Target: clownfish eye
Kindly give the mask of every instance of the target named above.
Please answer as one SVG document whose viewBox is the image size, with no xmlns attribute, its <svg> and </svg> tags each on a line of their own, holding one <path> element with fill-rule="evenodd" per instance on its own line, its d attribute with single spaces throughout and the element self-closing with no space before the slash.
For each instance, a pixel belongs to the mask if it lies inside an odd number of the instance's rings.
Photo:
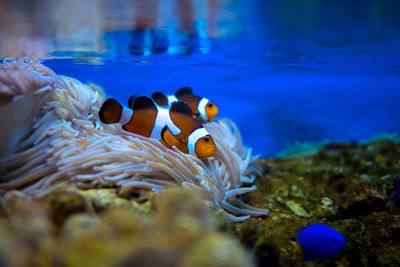
<svg viewBox="0 0 400 267">
<path fill-rule="evenodd" d="M 211 140 L 207 137 L 205 137 L 204 140 L 205 142 L 209 142 Z"/>
<path fill-rule="evenodd" d="M 194 113 L 192 117 L 195 119 L 197 119 L 199 117 L 199 113 Z"/>
<path fill-rule="evenodd" d="M 211 108 L 212 106 L 213 108 L 213 104 L 211 103 L 210 102 L 207 106 Z"/>
</svg>

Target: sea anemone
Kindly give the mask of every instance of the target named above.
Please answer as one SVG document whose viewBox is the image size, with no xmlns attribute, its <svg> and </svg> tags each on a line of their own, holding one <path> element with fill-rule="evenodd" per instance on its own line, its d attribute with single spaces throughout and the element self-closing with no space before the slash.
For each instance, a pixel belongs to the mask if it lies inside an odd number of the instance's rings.
<svg viewBox="0 0 400 267">
<path fill-rule="evenodd" d="M 180 187 L 199 192 L 205 199 L 213 202 L 233 221 L 241 221 L 253 216 L 266 215 L 269 211 L 252 207 L 242 202 L 241 195 L 257 188 L 249 185 L 254 182 L 256 174 L 260 172 L 251 153 L 251 149 L 244 146 L 238 129 L 233 122 L 227 119 L 215 120 L 204 125 L 211 134 L 216 144 L 216 153 L 214 157 L 202 160 L 194 156 L 185 154 L 174 148 L 170 150 L 157 140 L 140 136 L 122 130 L 120 124 L 110 125 L 102 124 L 97 116 L 99 108 L 105 97 L 103 90 L 99 86 L 92 84 L 86 85 L 73 78 L 59 75 L 56 86 L 50 93 L 48 101 L 41 107 L 37 122 L 33 126 L 30 133 L 20 142 L 18 150 L 1 160 L 2 169 L 0 189 L 19 189 L 31 197 L 39 197 L 56 187 L 61 183 L 70 183 L 82 188 L 111 187 L 127 188 L 132 187 L 143 188 L 158 192 L 170 187 Z"/>
<path fill-rule="evenodd" d="M 18 61 L 20 62 L 10 62 L 0 65 L 0 120 L 2 124 L 2 128 L 0 136 L 0 158 L 9 154 L 14 150 L 19 141 L 30 129 L 38 112 L 41 105 L 47 100 L 49 93 L 55 86 L 57 77 L 54 72 L 40 63 Z"/>
</svg>

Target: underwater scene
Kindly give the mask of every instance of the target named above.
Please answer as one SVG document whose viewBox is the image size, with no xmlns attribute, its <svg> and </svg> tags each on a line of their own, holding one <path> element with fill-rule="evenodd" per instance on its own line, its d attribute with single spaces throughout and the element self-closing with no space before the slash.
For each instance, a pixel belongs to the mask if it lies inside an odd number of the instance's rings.
<svg viewBox="0 0 400 267">
<path fill-rule="evenodd" d="M 0 266 L 400 266 L 400 18 L 400 2 L 396 0 L 96 0 L 0 0 L 0 200 Z"/>
</svg>

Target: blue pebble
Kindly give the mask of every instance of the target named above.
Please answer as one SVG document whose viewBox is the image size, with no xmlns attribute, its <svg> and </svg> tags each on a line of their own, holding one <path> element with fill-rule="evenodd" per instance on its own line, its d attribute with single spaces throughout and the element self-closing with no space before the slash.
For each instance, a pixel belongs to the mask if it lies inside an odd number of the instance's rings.
<svg viewBox="0 0 400 267">
<path fill-rule="evenodd" d="M 302 247 L 304 254 L 304 261 L 311 261 L 318 260 L 318 262 L 322 262 L 326 260 L 334 257 L 340 253 L 346 243 L 345 237 L 334 229 L 328 226 L 319 223 L 306 227 L 299 232 L 299 239 L 298 244 Z"/>
</svg>

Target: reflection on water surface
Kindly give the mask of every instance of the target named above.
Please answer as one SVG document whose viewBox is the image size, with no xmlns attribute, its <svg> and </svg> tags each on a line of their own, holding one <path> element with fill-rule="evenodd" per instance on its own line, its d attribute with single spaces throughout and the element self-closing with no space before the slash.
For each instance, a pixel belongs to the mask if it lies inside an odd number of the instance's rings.
<svg viewBox="0 0 400 267">
<path fill-rule="evenodd" d="M 400 26 L 397 22 L 400 9 L 400 3 L 394 0 L 340 1 L 299 0 L 246 1 L 242 0 L 174 1 L 103 1 L 99 0 L 81 1 L 4 1 L 0 2 L 0 56 L 33 55 L 48 59 L 44 62 L 58 73 L 96 82 L 105 87 L 108 93 L 124 103 L 133 92 L 148 95 L 158 90 L 170 93 L 185 85 L 192 86 L 197 94 L 206 96 L 218 104 L 222 116 L 232 117 L 243 131 L 245 142 L 264 155 L 276 154 L 288 144 L 298 140 L 319 141 L 327 139 L 340 141 L 367 138 L 383 132 L 400 132 L 399 108 L 400 60 Z"/>
</svg>

